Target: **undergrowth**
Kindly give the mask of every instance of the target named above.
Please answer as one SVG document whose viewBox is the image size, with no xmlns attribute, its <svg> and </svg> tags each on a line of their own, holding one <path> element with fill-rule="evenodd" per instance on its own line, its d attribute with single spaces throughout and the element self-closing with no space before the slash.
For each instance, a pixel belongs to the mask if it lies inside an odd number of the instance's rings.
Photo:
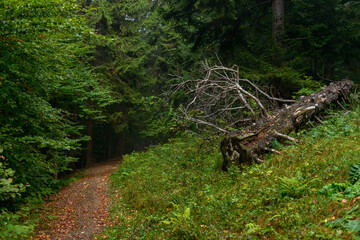
<svg viewBox="0 0 360 240">
<path fill-rule="evenodd" d="M 112 174 L 112 196 L 114 204 L 111 209 L 112 223 L 100 238 L 117 239 L 355 239 L 360 230 L 360 212 L 359 207 L 360 185 L 359 178 L 360 146 L 360 110 L 352 112 L 333 113 L 324 125 L 318 126 L 307 132 L 301 132 L 301 145 L 290 145 L 274 144 L 283 154 L 266 156 L 268 164 L 256 164 L 242 168 L 232 167 L 226 172 L 218 171 L 222 159 L 218 140 L 203 143 L 201 139 L 188 135 L 173 139 L 167 144 L 151 147 L 145 152 L 127 155 L 117 171 Z"/>
<path fill-rule="evenodd" d="M 66 186 L 75 181 L 76 181 L 84 176 L 84 172 L 81 171 L 66 178 L 59 180 L 58 188 L 52 190 L 52 192 L 46 194 L 44 193 L 38 195 L 30 198 L 25 199 L 24 203 L 13 211 L 5 208 L 0 205 L 0 240 L 19 239 L 28 239 L 35 234 L 34 232 L 38 223 L 38 217 L 42 209 L 44 202 L 44 197 L 48 196 L 52 193 L 56 193 L 62 187 Z"/>
</svg>

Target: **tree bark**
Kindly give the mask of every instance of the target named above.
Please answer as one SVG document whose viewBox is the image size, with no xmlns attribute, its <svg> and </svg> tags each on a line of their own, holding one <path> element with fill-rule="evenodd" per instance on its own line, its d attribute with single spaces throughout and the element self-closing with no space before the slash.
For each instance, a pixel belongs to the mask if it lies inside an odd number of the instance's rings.
<svg viewBox="0 0 360 240">
<path fill-rule="evenodd" d="M 88 167 L 92 165 L 94 160 L 93 157 L 93 119 L 90 118 L 88 122 L 88 135 L 90 138 L 87 143 L 87 147 L 86 162 L 86 167 Z"/>
<path fill-rule="evenodd" d="M 273 0 L 272 3 L 273 21 L 273 35 L 276 42 L 280 41 L 279 40 L 279 36 L 283 35 L 284 33 L 284 0 Z"/>
<path fill-rule="evenodd" d="M 272 23 L 272 34 L 275 50 L 273 57 L 273 64 L 278 67 L 281 67 L 283 63 L 284 59 L 284 51 L 282 42 L 285 31 L 284 24 L 284 0 L 272 0 L 272 12 L 273 16 Z M 275 88 L 278 84 L 281 88 L 281 79 L 274 79 L 275 81 Z"/>
<path fill-rule="evenodd" d="M 267 117 L 262 117 L 252 126 L 241 131 L 230 134 L 221 142 L 221 149 L 223 157 L 222 169 L 226 170 L 230 164 L 240 165 L 244 163 L 246 164 L 250 164 L 254 162 L 263 162 L 260 157 L 263 152 L 275 152 L 269 147 L 274 139 L 282 140 L 285 139 L 292 141 L 296 141 L 297 140 L 286 135 L 297 129 L 311 118 L 316 116 L 316 114 L 325 109 L 333 102 L 337 102 L 339 98 L 346 96 L 354 85 L 354 83 L 347 79 L 345 79 L 339 82 L 335 82 L 324 88 L 320 91 L 307 97 L 301 97 L 299 101 L 290 106 L 286 106 L 274 112 Z"/>
<path fill-rule="evenodd" d="M 113 130 L 109 125 L 108 130 L 108 139 L 107 137 L 108 144 L 107 142 L 108 146 L 107 157 L 108 159 L 112 158 L 112 153 L 113 149 L 112 148 L 113 142 L 112 138 L 113 140 Z"/>
</svg>

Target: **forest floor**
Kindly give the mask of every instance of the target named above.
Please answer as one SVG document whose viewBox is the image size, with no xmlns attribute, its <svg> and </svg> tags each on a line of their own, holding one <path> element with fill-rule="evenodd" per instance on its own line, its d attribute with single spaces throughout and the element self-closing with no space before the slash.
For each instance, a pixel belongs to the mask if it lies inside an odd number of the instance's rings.
<svg viewBox="0 0 360 240">
<path fill-rule="evenodd" d="M 108 218 L 109 200 L 107 194 L 109 183 L 109 176 L 117 167 L 119 163 L 119 159 L 115 159 L 107 162 L 95 165 L 85 171 L 85 177 L 75 182 L 64 188 L 57 193 L 50 197 L 49 201 L 45 204 L 44 209 L 40 216 L 39 222 L 35 239 L 55 239 L 59 240 L 82 239 L 93 239 L 95 235 L 101 233 L 105 228 L 108 223 Z"/>
</svg>

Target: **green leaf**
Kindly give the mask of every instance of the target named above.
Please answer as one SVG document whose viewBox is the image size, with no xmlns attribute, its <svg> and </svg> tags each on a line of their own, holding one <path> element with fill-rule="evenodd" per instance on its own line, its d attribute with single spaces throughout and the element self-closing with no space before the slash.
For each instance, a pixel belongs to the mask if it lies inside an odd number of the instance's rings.
<svg viewBox="0 0 360 240">
<path fill-rule="evenodd" d="M 183 217 L 187 219 L 190 218 L 190 208 L 186 208 L 184 212 Z"/>
<path fill-rule="evenodd" d="M 360 233 L 360 221 L 358 220 L 353 220 L 349 221 L 346 225 L 346 229 L 351 232 L 354 232 L 358 234 Z"/>
<path fill-rule="evenodd" d="M 350 168 L 349 175 L 350 173 L 350 181 L 353 185 L 354 184 L 360 179 L 360 163 L 359 163 L 352 165 Z"/>
<path fill-rule="evenodd" d="M 168 225 L 172 223 L 171 222 L 166 220 L 162 221 L 161 222 Z"/>
</svg>

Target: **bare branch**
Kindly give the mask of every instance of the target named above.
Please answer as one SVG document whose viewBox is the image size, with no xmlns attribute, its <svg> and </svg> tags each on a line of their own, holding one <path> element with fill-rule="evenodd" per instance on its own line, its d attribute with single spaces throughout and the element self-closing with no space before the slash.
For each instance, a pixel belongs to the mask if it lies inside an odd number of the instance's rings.
<svg viewBox="0 0 360 240">
<path fill-rule="evenodd" d="M 254 82 L 239 77 L 239 68 L 235 65 L 230 68 L 216 65 L 211 66 L 204 62 L 203 67 L 205 71 L 203 78 L 190 80 L 185 80 L 179 76 L 180 83 L 172 86 L 172 95 L 179 90 L 185 90 L 189 98 L 188 102 L 185 106 L 183 112 L 185 120 L 195 122 L 200 125 L 211 127 L 216 131 L 226 133 L 228 128 L 241 128 L 251 123 L 261 114 L 269 118 L 268 111 L 274 108 L 274 101 L 292 103 L 296 101 L 277 98 L 272 96 Z"/>
<path fill-rule="evenodd" d="M 242 88 L 241 87 L 237 82 L 236 84 L 235 84 L 238 89 L 247 96 L 253 99 L 259 106 L 262 110 L 265 116 L 268 116 L 267 112 L 265 108 L 262 104 L 259 99 L 258 99 L 254 96 L 248 92 L 246 91 Z"/>
<path fill-rule="evenodd" d="M 325 123 L 319 118 L 320 117 L 315 116 L 315 119 L 321 124 Z"/>
<path fill-rule="evenodd" d="M 263 147 L 262 149 L 269 152 L 275 153 L 281 155 L 281 152 L 271 148 Z"/>
<path fill-rule="evenodd" d="M 283 138 L 296 143 L 299 143 L 299 140 L 296 139 L 284 134 L 282 134 L 278 132 L 274 132 L 275 135 L 279 137 Z"/>
<path fill-rule="evenodd" d="M 267 162 L 261 159 L 255 155 L 252 157 L 257 161 L 255 162 L 263 163 L 267 163 Z"/>
<path fill-rule="evenodd" d="M 189 121 L 197 123 L 206 125 L 216 129 L 221 132 L 225 133 L 229 133 L 230 132 L 217 126 L 209 122 L 208 122 L 198 119 L 190 117 L 189 118 L 186 114 L 184 118 L 184 119 L 188 121 Z"/>
<path fill-rule="evenodd" d="M 337 100 L 337 104 L 343 109 L 341 110 L 347 111 L 347 109 L 340 103 L 341 102 Z"/>
<path fill-rule="evenodd" d="M 295 100 L 283 99 L 272 97 L 270 96 L 259 88 L 253 83 L 247 79 L 240 79 L 240 81 L 243 81 L 248 83 L 258 91 L 269 99 L 272 100 L 274 100 L 280 102 L 290 103 L 294 103 L 297 101 Z"/>
</svg>

